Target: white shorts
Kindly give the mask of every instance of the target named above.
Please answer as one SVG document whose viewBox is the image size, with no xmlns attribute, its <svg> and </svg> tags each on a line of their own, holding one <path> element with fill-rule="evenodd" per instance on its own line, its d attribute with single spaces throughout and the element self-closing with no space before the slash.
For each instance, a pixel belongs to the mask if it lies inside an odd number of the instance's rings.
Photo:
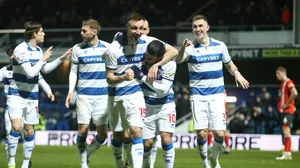
<svg viewBox="0 0 300 168">
<path fill-rule="evenodd" d="M 35 125 L 39 123 L 39 119 L 38 112 L 39 114 L 38 105 L 38 100 L 30 100 L 24 99 L 20 97 L 16 96 L 8 96 L 7 103 L 10 120 L 18 118 L 19 119 L 23 119 L 23 124 L 26 125 Z"/>
<path fill-rule="evenodd" d="M 144 117 L 144 126 L 142 131 L 142 135 L 143 139 L 149 139 L 153 138 L 159 134 L 161 132 L 175 133 L 176 119 L 176 114 L 175 103 L 167 103 L 169 104 L 159 105 L 150 105 L 146 104 L 146 114 Z"/>
<path fill-rule="evenodd" d="M 109 122 L 110 120 L 110 129 L 115 132 L 120 132 L 124 130 L 126 130 L 133 126 L 139 127 L 142 128 L 143 124 L 142 117 L 145 112 L 145 101 L 143 97 L 137 97 L 133 99 L 121 101 L 114 101 L 114 97 L 109 97 L 108 100 Z"/>
<path fill-rule="evenodd" d="M 196 130 L 200 130 L 209 128 L 211 130 L 226 130 L 226 122 L 227 116 L 225 110 L 224 99 L 220 98 L 221 99 L 203 100 L 191 100 L 191 107 L 194 123 L 194 129 Z"/>
<path fill-rule="evenodd" d="M 5 112 L 5 125 L 6 135 L 8 135 L 11 129 L 11 123 L 10 118 L 8 113 L 8 109 L 6 107 Z"/>
<path fill-rule="evenodd" d="M 108 123 L 107 103 L 107 99 L 100 100 L 98 99 L 88 99 L 79 97 L 78 96 L 76 100 L 77 118 L 78 124 L 90 124 L 91 118 L 93 121 L 93 122 L 96 126 L 103 125 L 107 125 Z"/>
<path fill-rule="evenodd" d="M 6 133 L 6 137 L 7 139 L 12 128 L 11 123 L 10 117 L 8 112 L 8 108 L 6 108 L 5 111 L 5 127 Z M 20 138 L 23 138 L 24 140 L 24 128 L 23 130 L 24 124 L 24 118 L 23 120 L 21 134 Z"/>
</svg>

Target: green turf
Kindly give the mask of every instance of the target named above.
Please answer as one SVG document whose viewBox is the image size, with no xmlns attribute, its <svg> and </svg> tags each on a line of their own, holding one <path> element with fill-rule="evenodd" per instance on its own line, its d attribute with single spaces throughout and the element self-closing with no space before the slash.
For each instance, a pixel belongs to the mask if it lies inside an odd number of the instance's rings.
<svg viewBox="0 0 300 168">
<path fill-rule="evenodd" d="M 276 161 L 275 158 L 281 152 L 265 152 L 253 150 L 251 151 L 232 151 L 229 155 L 221 154 L 219 160 L 222 168 L 295 168 L 300 167 L 300 152 L 293 152 L 293 160 L 287 161 Z M 33 164 L 32 168 L 80 168 L 79 161 L 75 146 L 71 147 L 49 146 L 36 146 L 32 158 Z M 202 163 L 198 154 L 195 149 L 176 149 L 175 168 L 199 168 L 203 167 Z M 113 168 L 114 166 L 111 148 L 107 147 L 103 147 L 91 156 L 91 161 L 90 168 Z M 4 145 L 0 145 L 0 168 L 5 168 L 7 164 L 5 157 L 4 149 Z M 22 147 L 23 146 L 19 145 L 17 155 L 17 168 L 21 167 L 22 151 Z M 161 156 L 162 158 L 162 153 L 161 149 L 159 149 L 155 166 L 159 168 L 163 166 Z"/>
</svg>

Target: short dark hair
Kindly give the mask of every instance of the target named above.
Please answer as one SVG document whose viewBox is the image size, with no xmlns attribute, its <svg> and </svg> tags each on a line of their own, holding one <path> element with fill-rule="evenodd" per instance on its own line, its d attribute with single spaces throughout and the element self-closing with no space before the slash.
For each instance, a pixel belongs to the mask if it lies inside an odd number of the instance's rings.
<svg viewBox="0 0 300 168">
<path fill-rule="evenodd" d="M 8 56 L 12 55 L 14 50 L 15 49 L 17 45 L 15 44 L 11 45 L 10 45 L 6 52 Z"/>
<path fill-rule="evenodd" d="M 164 44 L 160 41 L 158 40 L 154 40 L 148 44 L 147 48 L 147 52 L 153 56 L 160 57 L 162 57 L 166 51 Z"/>
<path fill-rule="evenodd" d="M 208 20 L 208 18 L 206 16 L 202 15 L 197 15 L 192 18 L 192 22 L 194 22 L 194 21 L 203 19 L 204 20 L 208 23 L 209 23 Z"/>
<path fill-rule="evenodd" d="M 36 34 L 40 29 L 42 26 L 43 25 L 38 22 L 34 21 L 29 21 L 24 24 L 25 29 L 24 36 L 25 40 L 28 40 L 26 41 L 33 39 L 33 35 L 35 31 Z"/>
<path fill-rule="evenodd" d="M 132 13 L 128 15 L 127 19 L 128 23 L 130 20 L 134 20 L 138 21 L 141 20 L 145 20 L 145 17 L 138 13 Z"/>
<path fill-rule="evenodd" d="M 280 66 L 276 68 L 276 71 L 280 71 L 286 73 L 287 73 L 287 69 L 285 67 L 281 66 Z"/>
</svg>

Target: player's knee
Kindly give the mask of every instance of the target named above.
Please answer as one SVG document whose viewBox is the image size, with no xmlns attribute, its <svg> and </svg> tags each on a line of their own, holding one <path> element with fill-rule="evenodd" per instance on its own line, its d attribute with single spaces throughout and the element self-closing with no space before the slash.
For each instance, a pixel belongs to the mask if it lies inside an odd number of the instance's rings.
<svg viewBox="0 0 300 168">
<path fill-rule="evenodd" d="M 134 138 L 141 137 L 141 132 L 142 134 L 141 129 L 140 127 L 132 127 L 131 126 L 130 131 L 131 138 Z"/>
<path fill-rule="evenodd" d="M 153 140 L 149 139 L 145 140 L 144 141 L 144 150 L 147 151 L 148 151 L 152 148 L 153 144 Z"/>
<path fill-rule="evenodd" d="M 161 134 L 161 142 L 163 145 L 170 144 L 172 141 L 172 135 L 174 134 L 170 133 L 164 132 L 162 133 Z"/>
<path fill-rule="evenodd" d="M 123 132 L 113 132 L 113 140 L 118 142 L 122 142 L 123 140 Z"/>
<path fill-rule="evenodd" d="M 107 126 L 105 125 L 106 126 L 102 125 L 101 126 L 97 126 L 96 128 L 98 137 L 101 139 L 106 139 L 107 138 L 108 130 Z"/>
<path fill-rule="evenodd" d="M 225 136 L 225 131 L 221 130 L 218 130 L 213 132 L 214 136 L 215 139 L 219 140 L 223 140 Z"/>
<path fill-rule="evenodd" d="M 24 135 L 26 136 L 30 136 L 34 135 L 34 130 L 32 129 L 28 129 L 24 130 Z"/>
<path fill-rule="evenodd" d="M 130 134 L 130 130 L 125 130 L 124 133 L 124 139 L 131 139 Z"/>
<path fill-rule="evenodd" d="M 197 138 L 200 139 L 204 140 L 207 139 L 208 131 L 209 130 L 204 129 L 203 130 L 199 130 L 195 131 L 197 132 Z"/>
<path fill-rule="evenodd" d="M 78 135 L 83 136 L 87 136 L 88 131 L 89 127 L 89 125 L 84 124 L 80 124 L 82 125 L 79 125 L 78 131 Z"/>
<path fill-rule="evenodd" d="M 22 125 L 20 124 L 14 124 L 16 125 L 12 125 L 12 131 L 17 132 L 21 132 L 22 130 Z"/>
</svg>

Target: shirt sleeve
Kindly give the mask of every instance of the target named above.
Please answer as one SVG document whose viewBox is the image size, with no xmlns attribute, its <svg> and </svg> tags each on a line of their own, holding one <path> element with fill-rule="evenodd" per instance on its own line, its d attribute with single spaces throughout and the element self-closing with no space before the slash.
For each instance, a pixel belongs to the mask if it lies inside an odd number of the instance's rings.
<svg viewBox="0 0 300 168">
<path fill-rule="evenodd" d="M 26 56 L 26 51 L 21 50 L 19 49 L 15 49 L 13 55 L 13 59 L 18 62 L 18 63 L 22 65 L 23 64 L 27 62 L 29 62 L 29 58 L 27 57 Z"/>
<path fill-rule="evenodd" d="M 109 47 L 106 53 L 106 56 L 105 60 L 106 64 L 106 68 L 112 70 L 116 70 L 117 66 L 117 55 L 118 49 L 114 48 L 114 45 L 115 47 L 117 42 L 115 40 Z"/>
<path fill-rule="evenodd" d="M 47 63 L 43 66 L 41 70 L 42 70 L 43 73 L 47 74 L 51 72 L 59 66 L 62 62 L 60 59 L 61 58 L 58 58 L 53 61 L 49 63 Z"/>
<path fill-rule="evenodd" d="M 77 49 L 76 44 L 73 48 L 71 58 L 71 62 L 74 64 L 79 64 L 78 52 Z"/>
<path fill-rule="evenodd" d="M 0 82 L 4 82 L 3 81 L 5 77 L 5 73 L 6 67 L 4 67 L 0 69 Z"/>
<path fill-rule="evenodd" d="M 228 63 L 231 61 L 231 58 L 229 54 L 227 46 L 222 42 L 221 44 L 222 46 L 222 59 L 223 63 L 227 64 Z"/>
<path fill-rule="evenodd" d="M 295 87 L 295 85 L 293 81 L 291 80 L 289 80 L 287 84 L 288 91 L 289 90 L 290 90 Z"/>
<path fill-rule="evenodd" d="M 167 65 L 163 71 L 163 73 L 162 78 L 170 81 L 173 81 L 175 76 L 176 68 L 176 63 L 173 61 L 169 63 L 168 66 Z"/>
<path fill-rule="evenodd" d="M 52 93 L 51 89 L 49 85 L 44 79 L 41 75 L 40 73 L 39 78 L 39 85 L 43 90 L 46 94 L 51 94 Z"/>
<path fill-rule="evenodd" d="M 142 83 L 143 82 L 149 86 L 152 89 L 161 94 L 166 94 L 170 90 L 173 85 L 173 82 L 176 70 L 176 64 L 173 60 L 168 66 L 163 69 L 163 71 L 161 83 L 157 82 L 158 81 L 153 81 L 153 83 L 149 83 L 146 79 L 148 77 L 144 76 L 142 79 Z"/>
<path fill-rule="evenodd" d="M 77 78 L 78 70 L 78 65 L 73 63 L 71 64 L 71 68 L 69 76 L 69 92 L 74 92 L 76 86 L 77 80 L 78 76 Z"/>
<path fill-rule="evenodd" d="M 186 58 L 182 61 L 187 61 L 190 57 L 191 54 L 190 53 L 194 52 L 191 50 L 193 50 L 192 46 L 188 46 L 187 48 L 186 46 L 184 53 L 186 54 Z M 192 45 L 193 45 L 193 44 L 192 43 Z"/>
</svg>

